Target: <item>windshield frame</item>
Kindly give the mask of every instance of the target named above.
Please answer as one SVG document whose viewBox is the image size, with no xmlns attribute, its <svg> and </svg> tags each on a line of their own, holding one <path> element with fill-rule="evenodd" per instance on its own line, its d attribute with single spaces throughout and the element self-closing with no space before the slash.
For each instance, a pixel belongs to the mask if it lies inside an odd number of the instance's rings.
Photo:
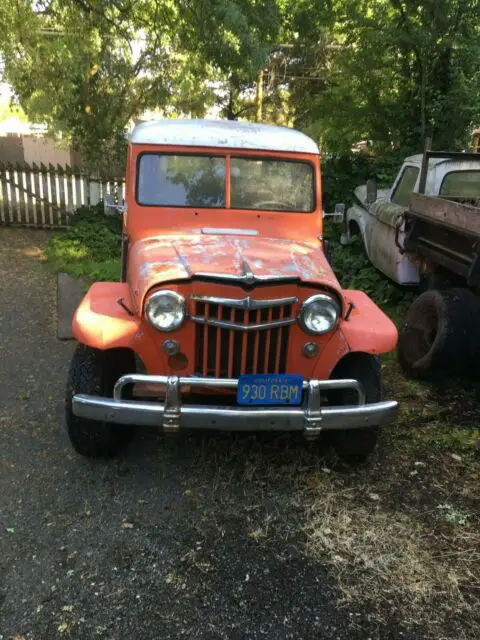
<svg viewBox="0 0 480 640">
<path fill-rule="evenodd" d="M 142 208 L 180 209 L 193 211 L 198 210 L 209 210 L 213 212 L 225 210 L 234 211 L 246 211 L 251 213 L 290 214 L 310 215 L 316 211 L 318 206 L 317 195 L 317 175 L 315 162 L 307 158 L 287 157 L 283 155 L 272 154 L 262 151 L 248 150 L 244 153 L 238 153 L 238 150 L 233 150 L 226 153 L 216 153 L 211 149 L 196 148 L 187 150 L 174 150 L 170 146 L 167 150 L 147 150 L 139 152 L 136 158 L 134 193 L 135 204 Z M 217 207 L 200 205 L 196 206 L 163 204 L 143 204 L 139 200 L 140 161 L 146 155 L 185 156 L 206 156 L 210 158 L 225 158 L 225 206 Z M 309 165 L 312 173 L 312 208 L 308 211 L 291 210 L 238 208 L 231 206 L 231 159 L 260 160 L 265 160 Z"/>
</svg>

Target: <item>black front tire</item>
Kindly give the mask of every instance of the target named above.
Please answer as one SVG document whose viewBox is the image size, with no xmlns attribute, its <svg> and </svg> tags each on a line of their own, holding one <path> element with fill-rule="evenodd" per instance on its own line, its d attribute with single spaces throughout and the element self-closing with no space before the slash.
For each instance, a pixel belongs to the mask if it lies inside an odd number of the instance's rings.
<svg viewBox="0 0 480 640">
<path fill-rule="evenodd" d="M 366 397 L 366 403 L 372 403 L 381 401 L 383 397 L 383 391 L 380 362 L 378 357 L 369 354 L 359 353 L 353 353 L 344 357 L 335 368 L 332 374 L 331 379 L 354 379 L 361 383 L 364 389 Z M 358 464 L 364 462 L 375 449 L 379 434 L 379 427 L 367 427 L 369 428 L 349 429 L 341 430 L 332 432 L 332 443 L 339 457 L 350 464 Z M 329 402 L 333 405 L 356 405 L 358 401 L 356 392 L 349 390 L 340 390 L 330 394 Z"/>
<path fill-rule="evenodd" d="M 120 376 L 135 372 L 135 361 L 133 353 L 126 349 L 115 349 L 104 351 L 79 344 L 74 352 L 69 371 L 66 395 L 66 427 L 73 448 L 79 453 L 87 457 L 104 458 L 113 457 L 119 453 L 128 445 L 132 435 L 132 429 L 128 426 L 120 425 L 81 418 L 74 415 L 72 409 L 72 399 L 74 394 L 84 394 L 108 397 L 113 397 L 113 387 Z"/>
</svg>

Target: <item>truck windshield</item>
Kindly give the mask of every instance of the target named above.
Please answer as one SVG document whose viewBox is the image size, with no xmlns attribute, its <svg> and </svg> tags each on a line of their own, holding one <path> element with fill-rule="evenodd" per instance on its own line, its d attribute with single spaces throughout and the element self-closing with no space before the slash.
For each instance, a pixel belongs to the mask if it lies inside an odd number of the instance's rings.
<svg viewBox="0 0 480 640">
<path fill-rule="evenodd" d="M 226 179 L 226 161 L 224 157 L 183 155 L 151 154 L 145 154 L 140 157 L 137 190 L 137 199 L 140 204 L 146 205 L 188 207 L 225 207 Z"/>
<path fill-rule="evenodd" d="M 311 212 L 314 208 L 313 168 L 309 163 L 294 161 L 268 159 L 246 158 L 231 158 L 231 207 L 242 209 Z"/>
<path fill-rule="evenodd" d="M 137 200 L 139 204 L 154 206 L 226 208 L 226 158 L 221 156 L 156 154 L 147 153 L 140 156 L 137 183 Z M 309 163 L 303 162 L 251 157 L 231 158 L 230 207 L 239 209 L 305 212 L 311 212 L 315 208 L 313 168 Z"/>
</svg>

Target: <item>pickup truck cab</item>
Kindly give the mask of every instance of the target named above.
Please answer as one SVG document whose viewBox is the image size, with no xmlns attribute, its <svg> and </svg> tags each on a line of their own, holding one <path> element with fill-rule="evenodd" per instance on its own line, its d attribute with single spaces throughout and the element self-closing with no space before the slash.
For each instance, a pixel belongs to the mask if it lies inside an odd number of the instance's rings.
<svg viewBox="0 0 480 640">
<path fill-rule="evenodd" d="M 378 355 L 396 348 L 397 328 L 363 292 L 342 289 L 324 254 L 319 151 L 316 144 L 304 134 L 287 128 L 237 122 L 164 120 L 140 124 L 133 129 L 128 150 L 125 205 L 123 209 L 123 250 L 121 282 L 95 282 L 82 300 L 73 318 L 73 333 L 78 343 L 70 368 L 66 402 L 66 424 L 73 447 L 84 456 L 111 456 L 125 446 L 137 426 L 155 426 L 170 434 L 192 429 L 243 431 L 298 431 L 313 440 L 324 430 L 332 430 L 337 451 L 346 458 L 366 456 L 374 447 L 379 426 L 395 417 L 397 402 L 383 400 Z"/>
<path fill-rule="evenodd" d="M 371 192 L 365 184 L 354 190 L 358 202 L 348 209 L 346 216 L 346 232 L 342 239 L 342 244 L 348 244 L 354 236 L 360 234 L 368 257 L 374 266 L 399 285 L 415 285 L 420 283 L 422 276 L 422 260 L 415 254 L 404 251 L 406 232 L 406 219 L 404 214 L 408 209 L 412 194 L 419 192 L 421 179 L 423 155 L 419 154 L 406 158 L 391 188 Z M 425 186 L 421 190 L 427 196 L 435 196 L 455 200 L 480 200 L 480 154 L 476 160 L 469 154 L 462 158 L 462 154 L 445 154 L 445 157 L 429 158 Z"/>
</svg>

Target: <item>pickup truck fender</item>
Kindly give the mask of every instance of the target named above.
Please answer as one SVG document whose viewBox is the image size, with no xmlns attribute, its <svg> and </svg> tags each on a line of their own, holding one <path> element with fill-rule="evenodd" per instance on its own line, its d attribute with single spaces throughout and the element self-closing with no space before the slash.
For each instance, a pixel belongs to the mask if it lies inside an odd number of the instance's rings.
<svg viewBox="0 0 480 640">
<path fill-rule="evenodd" d="M 360 231 L 367 256 L 372 264 L 385 275 L 399 285 L 413 285 L 418 284 L 420 280 L 419 263 L 418 259 L 400 251 L 397 241 L 397 233 L 400 246 L 404 244 L 405 234 L 404 225 L 402 221 L 403 212 L 395 205 L 382 201 L 377 201 L 372 207 L 372 211 L 368 211 L 359 205 L 355 204 L 348 210 L 346 219 L 347 231 L 343 238 L 343 244 L 348 246 L 354 234 Z M 395 225 L 399 225 L 398 233 Z"/>
<path fill-rule="evenodd" d="M 137 315 L 130 315 L 127 311 L 118 301 L 123 300 L 124 305 L 129 309 L 133 309 L 128 283 L 118 282 L 98 282 L 92 285 L 82 300 L 75 313 L 72 322 L 72 332 L 74 337 L 78 342 L 97 349 L 126 348 L 132 349 L 142 360 L 149 371 L 155 372 L 161 369 L 162 365 L 166 365 L 164 353 L 153 340 L 152 329 L 146 326 Z"/>
<path fill-rule="evenodd" d="M 371 226 L 373 222 L 373 217 L 365 208 L 355 203 L 347 210 L 346 219 L 346 233 L 342 240 L 342 244 L 346 245 L 350 243 L 353 236 L 360 232 L 367 255 L 370 258 L 368 247 L 368 239 Z"/>
</svg>

